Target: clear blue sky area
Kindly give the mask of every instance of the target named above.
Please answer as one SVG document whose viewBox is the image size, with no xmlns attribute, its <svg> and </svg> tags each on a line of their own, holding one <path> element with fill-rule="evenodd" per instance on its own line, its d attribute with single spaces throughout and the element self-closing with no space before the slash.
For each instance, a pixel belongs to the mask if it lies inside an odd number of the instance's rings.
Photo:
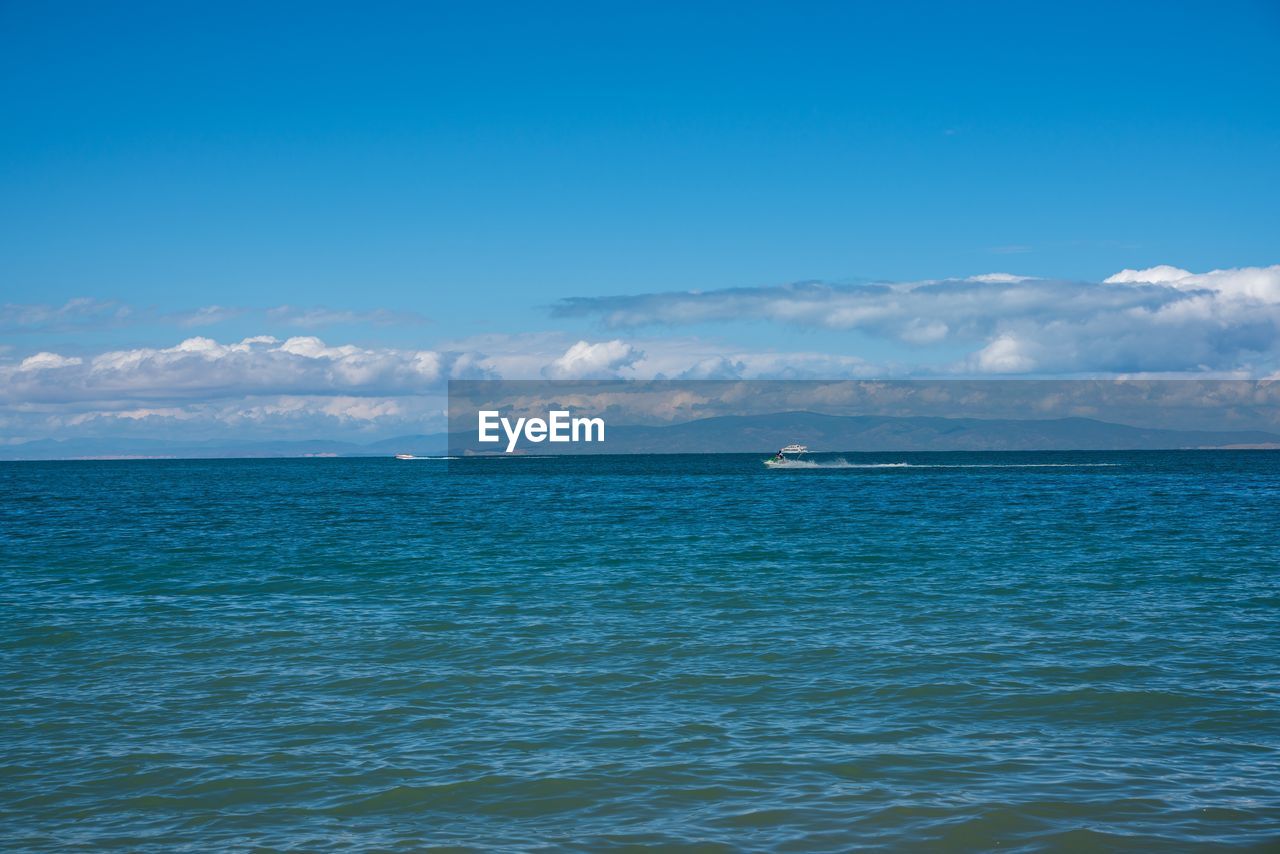
<svg viewBox="0 0 1280 854">
<path fill-rule="evenodd" d="M 0 445 L 75 437 L 383 437 L 438 429 L 447 379 L 500 378 L 1280 377 L 1280 2 L 1034 2 L 645 3 L 0 2 Z"/>
<path fill-rule="evenodd" d="M 1168 263 L 1194 270 L 1274 263 L 1280 229 L 1280 3 L 833 3 L 265 4 L 210 3 L 5 3 L 0 9 L 3 133 L 0 137 L 0 276 L 4 302 L 52 303 L 83 295 L 176 311 L 206 305 L 318 305 L 419 312 L 433 320 L 431 335 L 557 328 L 543 307 L 563 297 L 778 284 L 800 280 L 919 279 L 1003 270 L 1094 281 L 1122 268 Z M 423 330 L 397 327 L 385 337 L 422 337 Z"/>
</svg>

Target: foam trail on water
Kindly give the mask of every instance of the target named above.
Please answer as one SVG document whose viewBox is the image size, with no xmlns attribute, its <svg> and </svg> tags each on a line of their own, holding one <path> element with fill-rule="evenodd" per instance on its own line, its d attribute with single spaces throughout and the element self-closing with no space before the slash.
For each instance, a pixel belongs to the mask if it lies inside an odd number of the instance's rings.
<svg viewBox="0 0 1280 854">
<path fill-rule="evenodd" d="M 1121 465 L 1117 463 L 980 463 L 964 464 L 924 463 L 916 464 L 903 462 L 881 463 L 852 463 L 842 458 L 831 460 L 787 460 L 779 462 L 768 460 L 770 468 L 789 469 L 888 469 L 911 468 L 915 469 L 1010 468 L 1068 468 L 1113 467 Z"/>
</svg>

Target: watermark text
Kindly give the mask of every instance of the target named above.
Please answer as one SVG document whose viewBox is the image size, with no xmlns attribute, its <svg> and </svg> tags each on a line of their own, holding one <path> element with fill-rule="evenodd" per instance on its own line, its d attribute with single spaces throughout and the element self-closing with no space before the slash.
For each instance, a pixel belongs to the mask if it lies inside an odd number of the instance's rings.
<svg viewBox="0 0 1280 854">
<path fill-rule="evenodd" d="M 605 424 L 603 418 L 573 417 L 568 410 L 553 410 L 548 412 L 547 418 L 516 418 L 513 424 L 511 419 L 502 416 L 498 410 L 478 410 L 477 440 L 482 443 L 499 443 L 506 436 L 506 453 L 514 452 L 521 437 L 527 442 L 536 444 L 545 441 L 554 443 L 605 442 Z"/>
</svg>

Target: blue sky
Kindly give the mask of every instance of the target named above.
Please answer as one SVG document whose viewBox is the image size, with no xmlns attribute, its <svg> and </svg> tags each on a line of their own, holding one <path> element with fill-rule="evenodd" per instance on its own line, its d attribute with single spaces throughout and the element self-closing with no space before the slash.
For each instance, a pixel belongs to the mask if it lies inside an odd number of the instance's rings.
<svg viewBox="0 0 1280 854">
<path fill-rule="evenodd" d="M 7 441 L 129 429 L 158 435 L 199 424 L 212 431 L 415 432 L 443 378 L 466 375 L 1102 375 L 1131 372 L 1265 376 L 1275 372 L 1280 272 L 1280 8 L 1274 2 L 1166 3 L 510 4 L 5 4 L 0 7 L 0 92 L 6 129 L 0 140 L 0 372 L 0 439 Z M 1174 267 L 1106 284 L 1117 272 Z M 973 279 L 994 272 L 1033 279 Z"/>
</svg>

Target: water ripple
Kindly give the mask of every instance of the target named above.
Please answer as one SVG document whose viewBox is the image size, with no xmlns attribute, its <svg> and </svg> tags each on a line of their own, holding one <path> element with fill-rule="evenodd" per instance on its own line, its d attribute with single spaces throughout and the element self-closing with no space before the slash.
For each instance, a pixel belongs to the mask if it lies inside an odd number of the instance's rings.
<svg viewBox="0 0 1280 854">
<path fill-rule="evenodd" d="M 850 849 L 1173 850 L 1225 845 L 1263 848 L 1280 840 L 1280 497 L 1280 455 L 1184 453 L 933 460 L 928 465 L 768 473 L 756 458 L 634 462 L 630 476 L 600 476 L 583 461 L 467 476 L 436 462 L 314 460 L 0 465 L 0 677 L 4 678 L 0 802 L 5 847 L 21 850 L 122 847 L 133 850 L 473 848 L 846 851 Z"/>
</svg>

